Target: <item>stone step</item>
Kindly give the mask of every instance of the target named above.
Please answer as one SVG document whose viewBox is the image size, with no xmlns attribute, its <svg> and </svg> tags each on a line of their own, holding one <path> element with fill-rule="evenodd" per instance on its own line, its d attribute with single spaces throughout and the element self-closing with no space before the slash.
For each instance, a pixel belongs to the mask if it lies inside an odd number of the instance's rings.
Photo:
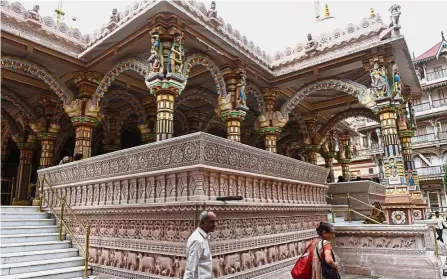
<svg viewBox="0 0 447 280">
<path fill-rule="evenodd" d="M 64 279 L 82 279 L 84 272 L 84 266 L 78 266 L 74 267 L 64 268 L 49 270 L 41 271 L 25 273 L 21 274 L 8 275 L 7 279 Z"/>
<path fill-rule="evenodd" d="M 55 225 L 55 220 L 53 219 L 19 219 L 21 220 L 13 219 L 3 219 L 2 217 L 1 222 L 1 226 L 4 227 L 26 226 L 44 226 Z"/>
<path fill-rule="evenodd" d="M 0 257 L 0 264 L 8 264 L 22 262 L 27 262 L 40 260 L 53 259 L 59 259 L 73 257 L 78 257 L 79 253 L 78 249 L 74 248 L 66 248 L 62 249 L 49 250 L 37 251 L 29 251 L 10 253 L 2 254 Z"/>
<path fill-rule="evenodd" d="M 1 271 L 2 276 L 8 275 L 20 274 L 39 271 L 49 270 L 82 266 L 84 265 L 84 257 L 72 257 L 70 258 L 54 259 L 25 262 L 5 264 L 0 265 Z"/>
<path fill-rule="evenodd" d="M 43 233 L 57 233 L 59 228 L 59 227 L 55 225 L 43 226 L 26 226 L 8 227 L 4 227 L 2 223 L 2 227 L 0 229 L 0 235 L 8 235 L 21 234 L 25 234 L 30 233 L 28 234 Z"/>
<path fill-rule="evenodd" d="M 0 208 L 0 212 L 3 213 L 12 213 L 35 212 L 39 212 L 39 207 L 37 206 L 1 206 Z"/>
<path fill-rule="evenodd" d="M 2 245 L 4 244 L 19 243 L 36 242 L 51 241 L 55 241 L 59 240 L 59 234 L 57 233 L 40 233 L 36 234 L 22 234 L 4 235 L 0 235 L 0 240 Z M 63 235 L 63 239 L 65 239 L 64 237 Z"/>
<path fill-rule="evenodd" d="M 62 240 L 64 241 L 50 241 L 38 242 L 18 243 L 4 244 L 0 244 L 1 253 L 3 254 L 10 253 L 25 252 L 36 251 L 51 250 L 62 249 L 70 248 L 71 246 L 71 241 L 67 240 Z"/>
<path fill-rule="evenodd" d="M 0 216 L 1 220 L 6 219 L 12 219 L 16 220 L 27 219 L 44 219 L 48 218 L 48 213 L 42 212 L 19 212 L 15 213 L 11 212 L 1 212 Z"/>
</svg>

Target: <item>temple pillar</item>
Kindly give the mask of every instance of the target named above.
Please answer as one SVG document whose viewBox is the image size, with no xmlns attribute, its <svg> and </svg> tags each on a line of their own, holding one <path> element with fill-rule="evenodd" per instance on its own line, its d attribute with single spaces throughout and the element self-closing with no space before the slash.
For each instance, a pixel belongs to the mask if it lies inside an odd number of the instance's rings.
<svg viewBox="0 0 447 280">
<path fill-rule="evenodd" d="M 352 148 L 350 140 L 350 135 L 346 132 L 339 137 L 340 141 L 339 150 L 336 158 L 339 163 L 340 163 L 342 170 L 342 175 L 345 180 L 345 181 L 349 181 L 351 176 L 350 171 L 350 165 L 352 158 Z"/>
<path fill-rule="evenodd" d="M 186 78 L 182 73 L 184 55 L 183 40 L 183 31 L 175 25 L 167 26 L 157 25 L 150 31 L 151 37 L 151 56 L 148 61 L 150 65 L 149 73 L 146 77 L 145 83 L 151 94 L 155 96 L 157 106 L 156 115 L 157 117 L 155 130 L 156 134 L 156 141 L 162 141 L 173 137 L 174 125 L 173 119 L 174 115 L 174 103 L 175 99 L 183 90 L 186 82 Z M 144 143 L 151 141 L 149 130 L 144 137 Z"/>
<path fill-rule="evenodd" d="M 399 71 L 398 65 L 394 62 L 391 51 L 382 55 L 376 55 L 369 59 L 368 66 L 372 80 L 371 96 L 374 100 L 374 104 L 373 110 L 378 113 L 380 121 L 380 126 L 383 138 L 383 143 L 384 153 L 383 162 L 385 169 L 385 177 L 387 186 L 384 207 L 386 211 L 387 219 L 390 224 L 412 224 L 415 219 L 424 219 L 426 206 L 423 201 L 421 193 L 410 194 L 406 178 L 405 166 L 399 134 L 405 141 L 406 155 L 410 152 L 407 140 L 411 143 L 411 135 L 406 128 L 410 125 L 405 119 L 402 113 L 403 93 L 403 85 Z M 397 122 L 402 129 L 402 133 L 398 133 Z"/>
<path fill-rule="evenodd" d="M 102 119 L 98 103 L 98 96 L 95 96 L 96 89 L 102 79 L 102 74 L 95 72 L 76 72 L 73 78 L 73 80 L 79 92 L 78 99 L 73 100 L 71 103 L 64 106 L 65 111 L 70 118 L 75 128 L 75 142 L 74 155 L 78 154 L 82 154 L 84 159 L 89 158 L 91 154 L 93 131 Z"/>
<path fill-rule="evenodd" d="M 55 146 L 57 138 L 57 135 L 53 134 L 49 134 L 45 135 L 38 136 L 39 140 L 40 138 L 41 146 L 41 151 L 39 169 L 50 167 L 54 165 L 54 158 Z"/>
<path fill-rule="evenodd" d="M 20 152 L 20 157 L 17 176 L 16 185 L 14 192 L 14 197 L 12 205 L 16 205 L 27 206 L 30 204 L 28 191 L 31 177 L 32 165 L 32 160 L 35 147 L 34 144 L 36 139 L 33 135 L 29 135 L 26 142 L 18 142 L 14 139 L 16 142 Z"/>
<path fill-rule="evenodd" d="M 83 159 L 91 157 L 91 152 L 93 133 L 94 128 L 100 123 L 97 119 L 89 117 L 75 117 L 71 119 L 71 120 L 75 128 L 75 142 L 74 155 L 79 154 L 83 154 Z"/>
<path fill-rule="evenodd" d="M 237 142 L 241 142 L 241 123 L 245 118 L 248 108 L 246 105 L 246 95 L 245 91 L 246 83 L 246 76 L 244 68 L 238 67 L 235 69 L 229 67 L 222 70 L 226 85 L 226 96 L 219 95 L 218 102 L 218 108 L 216 111 L 225 123 L 227 128 L 227 139 Z"/>
<path fill-rule="evenodd" d="M 281 112 L 275 111 L 276 99 L 279 93 L 279 88 L 264 88 L 260 90 L 262 90 L 264 98 L 265 106 L 265 111 L 260 114 L 255 124 L 255 128 L 260 134 L 264 136 L 265 146 L 266 150 L 277 154 L 277 139 L 280 134 L 282 129 L 288 121 L 288 117 L 283 116 Z"/>
<path fill-rule="evenodd" d="M 321 156 L 324 158 L 325 162 L 325 167 L 330 170 L 329 171 L 329 175 L 330 182 L 334 182 L 335 180 L 334 172 L 333 167 L 333 162 L 335 155 L 335 140 L 331 134 L 323 143 L 321 147 L 320 152 Z"/>
<path fill-rule="evenodd" d="M 317 165 L 317 156 L 319 149 L 320 151 L 320 146 L 318 145 L 306 145 L 304 149 L 306 153 L 306 161 L 309 163 Z"/>
</svg>

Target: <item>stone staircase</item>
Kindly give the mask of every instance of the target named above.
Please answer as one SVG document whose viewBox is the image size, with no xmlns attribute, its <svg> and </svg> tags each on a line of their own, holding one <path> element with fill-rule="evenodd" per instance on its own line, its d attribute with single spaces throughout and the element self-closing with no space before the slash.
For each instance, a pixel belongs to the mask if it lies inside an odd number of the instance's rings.
<svg viewBox="0 0 447 280">
<path fill-rule="evenodd" d="M 79 250 L 71 247 L 71 241 L 67 240 L 59 241 L 58 228 L 55 219 L 50 218 L 49 214 L 43 212 L 39 212 L 39 207 L 27 206 L 0 206 L 1 214 L 0 237 L 1 278 L 16 279 L 27 278 L 64 279 L 82 277 L 84 272 L 84 258 L 79 255 Z"/>
</svg>

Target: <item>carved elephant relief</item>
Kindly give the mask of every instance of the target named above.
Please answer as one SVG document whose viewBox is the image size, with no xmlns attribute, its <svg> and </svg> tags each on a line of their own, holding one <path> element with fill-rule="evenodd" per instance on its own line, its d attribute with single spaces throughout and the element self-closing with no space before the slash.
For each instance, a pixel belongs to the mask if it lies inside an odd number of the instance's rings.
<svg viewBox="0 0 447 280">
<path fill-rule="evenodd" d="M 137 257 L 139 262 L 138 269 L 138 271 L 143 272 L 153 273 L 155 269 L 155 258 L 146 254 L 144 255 L 141 253 L 139 253 Z"/>
<path fill-rule="evenodd" d="M 225 260 L 223 256 L 218 256 L 220 257 L 214 257 L 212 260 L 212 272 L 213 278 L 217 278 L 223 276 L 224 274 Z"/>
<path fill-rule="evenodd" d="M 225 268 L 224 270 L 226 275 L 231 274 L 242 271 L 241 270 L 241 262 L 240 255 L 238 254 L 233 254 L 225 256 Z"/>
</svg>

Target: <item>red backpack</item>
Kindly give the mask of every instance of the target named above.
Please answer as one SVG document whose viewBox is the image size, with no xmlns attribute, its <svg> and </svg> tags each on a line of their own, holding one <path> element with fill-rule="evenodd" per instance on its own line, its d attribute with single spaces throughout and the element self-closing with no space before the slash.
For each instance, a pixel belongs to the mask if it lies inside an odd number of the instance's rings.
<svg viewBox="0 0 447 280">
<path fill-rule="evenodd" d="M 291 272 L 291 275 L 293 279 L 311 279 L 312 277 L 312 266 L 313 252 L 309 251 L 309 249 L 315 241 L 312 241 L 304 252 L 301 256 L 297 261 Z"/>
</svg>

